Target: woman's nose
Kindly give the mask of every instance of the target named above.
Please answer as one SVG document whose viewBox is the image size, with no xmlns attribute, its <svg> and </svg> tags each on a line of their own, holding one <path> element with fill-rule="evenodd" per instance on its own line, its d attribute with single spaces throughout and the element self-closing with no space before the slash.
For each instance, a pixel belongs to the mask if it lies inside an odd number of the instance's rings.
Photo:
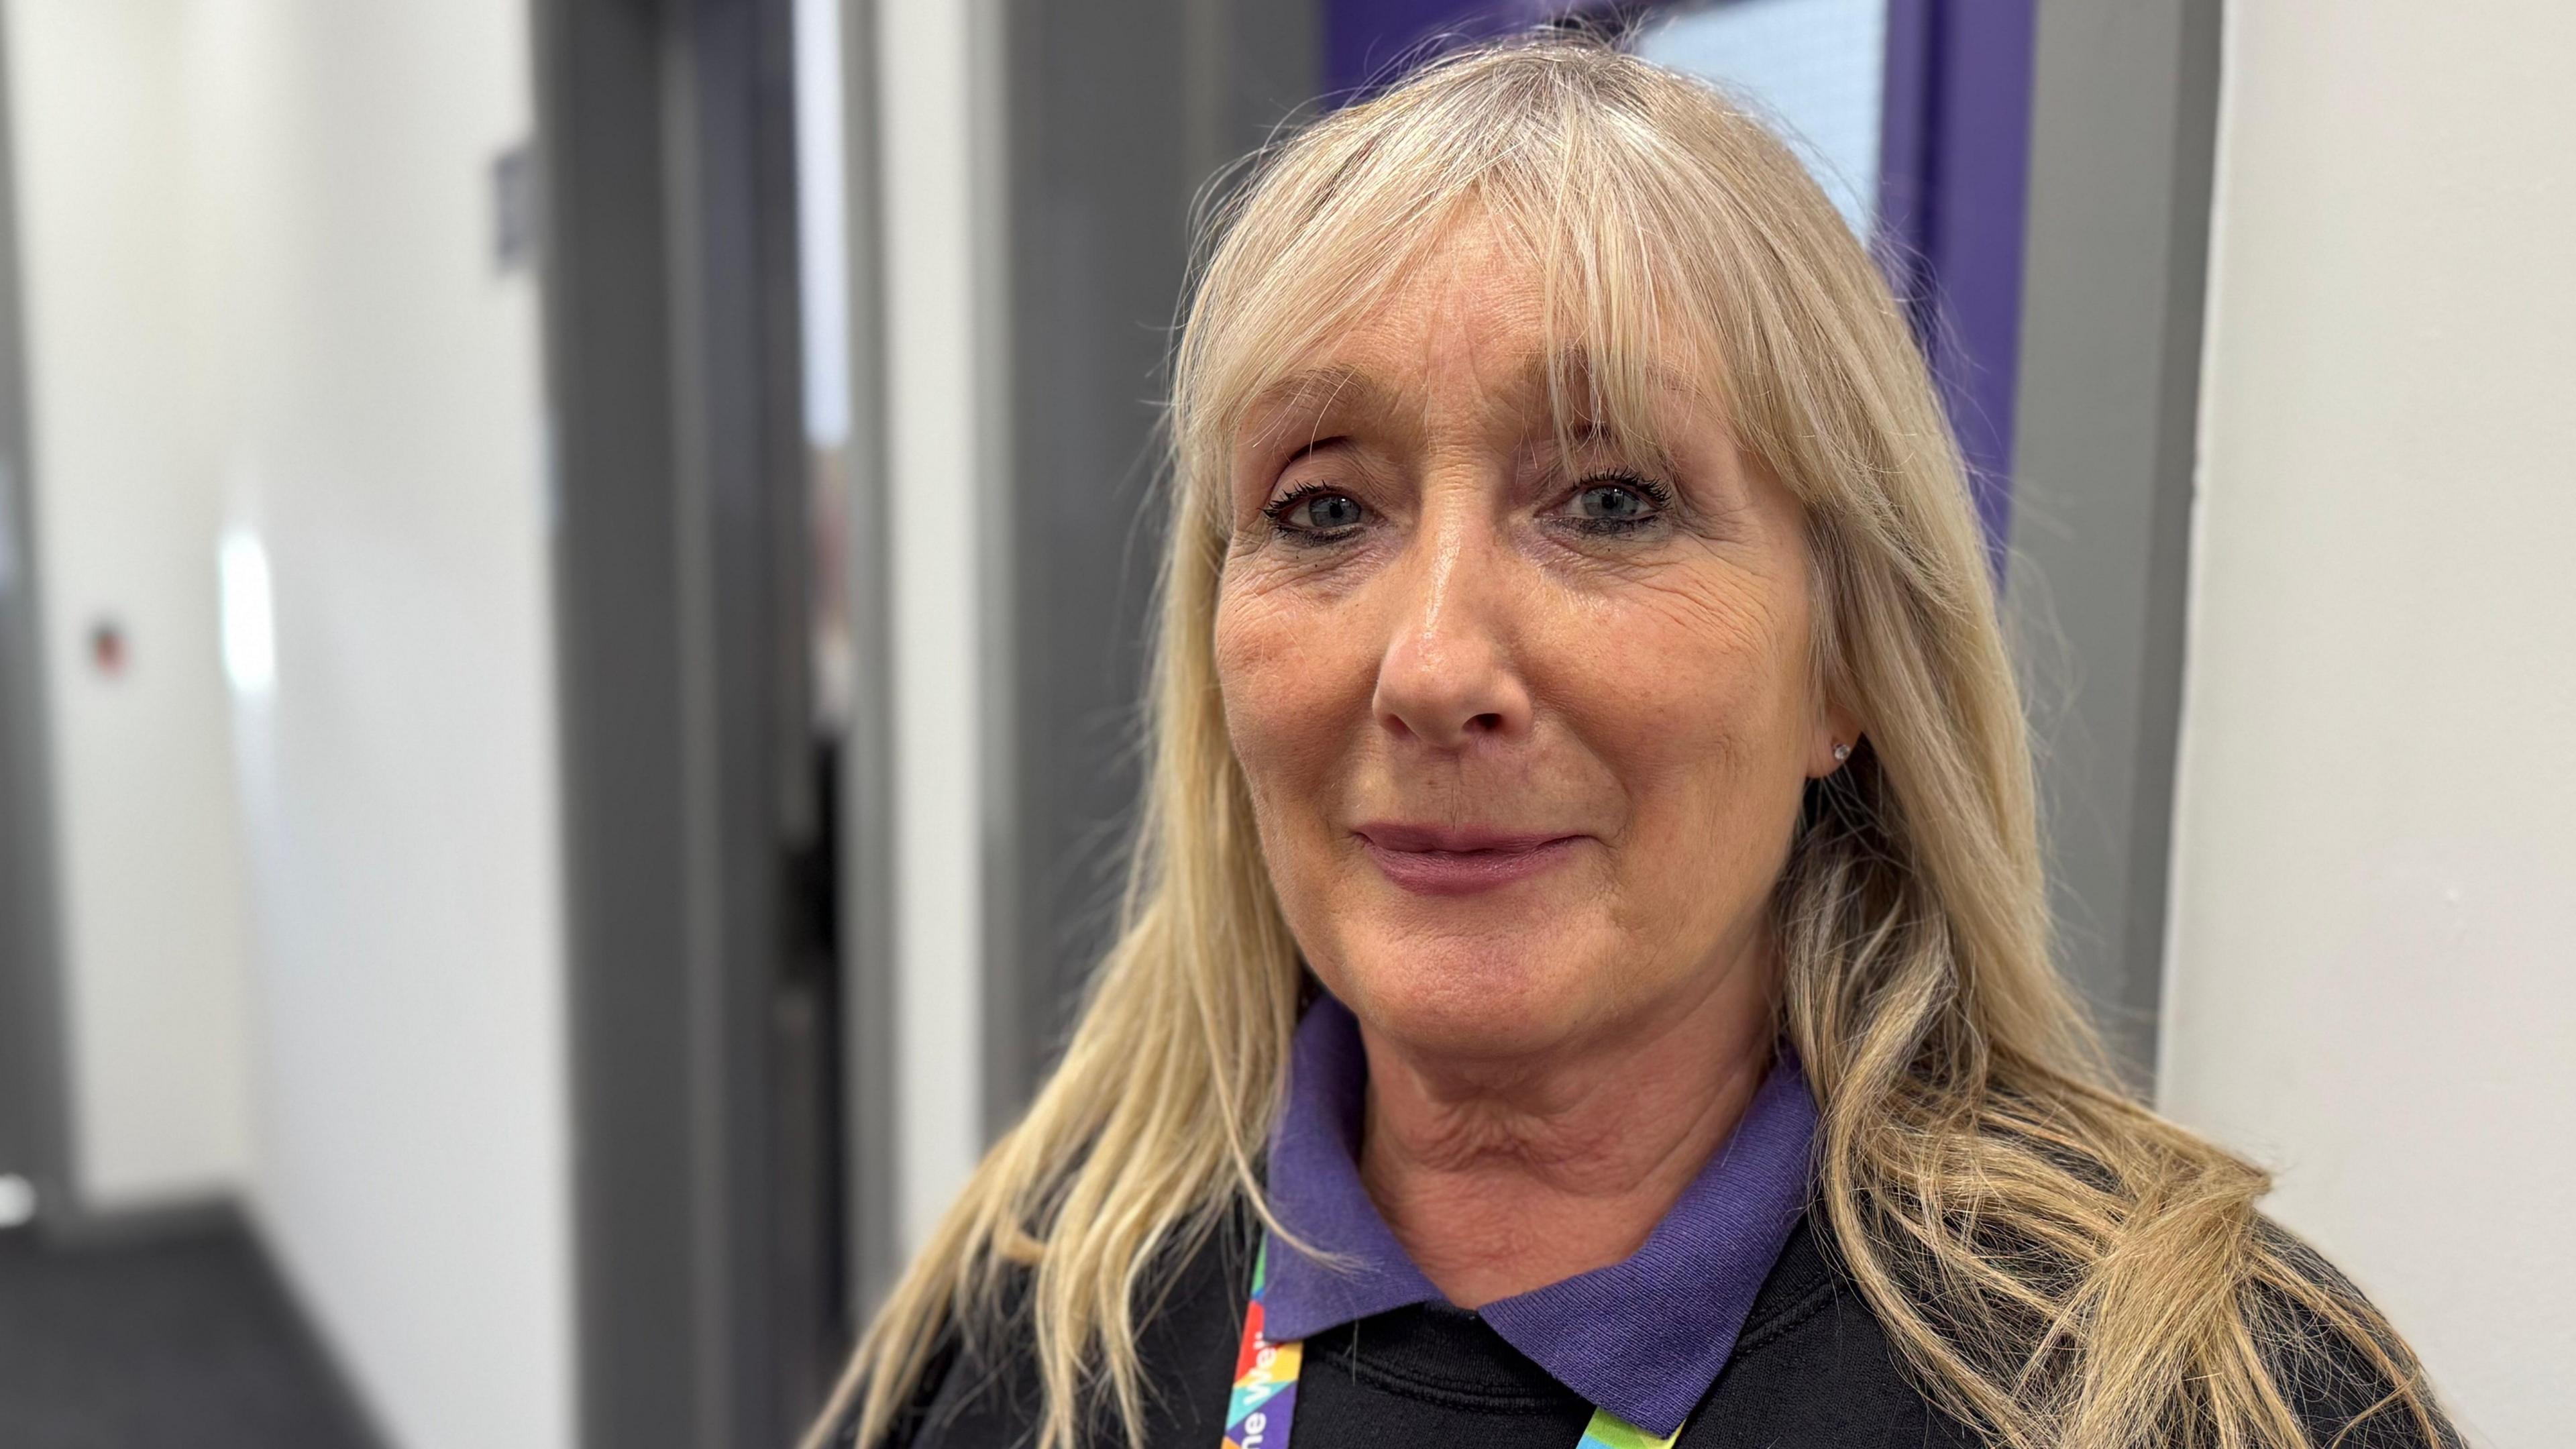
<svg viewBox="0 0 2576 1449">
<path fill-rule="evenodd" d="M 1467 529 L 1451 529 L 1420 539 L 1380 582 L 1399 591 L 1399 602 L 1379 670 L 1373 705 L 1378 722 L 1392 733 L 1444 750 L 1459 749 L 1480 738 L 1515 736 L 1528 728 L 1532 705 L 1512 645 L 1514 596 L 1505 549 Z"/>
</svg>

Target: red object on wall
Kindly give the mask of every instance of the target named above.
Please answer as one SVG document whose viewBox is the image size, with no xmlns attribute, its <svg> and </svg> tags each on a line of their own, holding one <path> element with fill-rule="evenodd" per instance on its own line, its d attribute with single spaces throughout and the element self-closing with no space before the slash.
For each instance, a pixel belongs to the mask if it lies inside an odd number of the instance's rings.
<svg viewBox="0 0 2576 1449">
<path fill-rule="evenodd" d="M 128 648 L 125 634 L 120 624 L 113 619 L 101 619 L 92 625 L 89 635 L 89 649 L 91 661 L 98 673 L 112 678 L 122 676 L 128 661 Z"/>
</svg>

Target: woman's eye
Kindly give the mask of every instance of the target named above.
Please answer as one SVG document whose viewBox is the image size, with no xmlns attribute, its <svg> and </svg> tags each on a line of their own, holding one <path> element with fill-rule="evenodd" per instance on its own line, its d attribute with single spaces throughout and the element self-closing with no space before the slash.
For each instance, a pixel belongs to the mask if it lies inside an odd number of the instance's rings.
<svg viewBox="0 0 2576 1449">
<path fill-rule="evenodd" d="M 1268 506 L 1265 511 L 1277 525 L 1289 533 L 1327 535 L 1338 533 L 1360 524 L 1366 517 L 1366 508 L 1349 496 L 1319 488 L 1309 488 L 1292 493 Z"/>
<path fill-rule="evenodd" d="M 1362 509 L 1356 501 L 1343 495 L 1329 494 L 1308 499 L 1301 505 L 1304 526 L 1322 530 L 1333 530 L 1356 524 L 1362 519 Z"/>
<path fill-rule="evenodd" d="M 1569 501 L 1572 521 L 1590 531 L 1617 532 L 1651 521 L 1664 511 L 1668 499 L 1658 487 L 1641 479 L 1594 480 L 1581 487 Z"/>
<path fill-rule="evenodd" d="M 1652 511 L 1649 502 L 1638 493 L 1622 485 L 1598 485 L 1584 490 L 1576 499 L 1578 516 L 1594 520 L 1625 521 L 1645 517 Z"/>
</svg>

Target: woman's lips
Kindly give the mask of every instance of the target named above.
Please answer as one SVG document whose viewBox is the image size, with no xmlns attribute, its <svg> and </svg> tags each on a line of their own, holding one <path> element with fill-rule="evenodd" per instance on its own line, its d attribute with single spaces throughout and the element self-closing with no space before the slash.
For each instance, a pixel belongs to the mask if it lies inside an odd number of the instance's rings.
<svg viewBox="0 0 2576 1449">
<path fill-rule="evenodd" d="M 1564 861 L 1583 836 L 1522 834 L 1374 823 L 1355 829 L 1366 851 L 1382 872 L 1400 888 L 1422 895 L 1462 895 L 1497 889 L 1547 871 Z"/>
</svg>

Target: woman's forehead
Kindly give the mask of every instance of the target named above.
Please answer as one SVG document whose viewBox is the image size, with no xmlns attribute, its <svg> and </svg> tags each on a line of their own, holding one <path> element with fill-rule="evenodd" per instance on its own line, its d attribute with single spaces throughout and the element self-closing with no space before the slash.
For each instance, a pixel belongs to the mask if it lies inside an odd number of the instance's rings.
<svg viewBox="0 0 2576 1449">
<path fill-rule="evenodd" d="M 1471 200 L 1412 229 L 1296 248 L 1236 293 L 1203 375 L 1210 384 L 1184 425 L 1221 475 L 1259 453 L 1310 445 L 1335 432 L 1383 426 L 1409 432 L 1478 418 L 1494 435 L 1608 445 L 1652 463 L 1696 442 L 1740 442 L 1712 315 L 1681 303 L 1655 268 L 1609 265 L 1572 217 L 1549 224 L 1508 207 Z"/>
<path fill-rule="evenodd" d="M 1627 359 L 1628 366 L 1605 365 L 1592 348 L 1531 323 L 1454 338 L 1348 334 L 1262 387 L 1240 412 L 1232 442 L 1246 452 L 1311 443 L 1325 432 L 1378 427 L 1405 428 L 1437 420 L 1470 419 L 1518 436 L 1607 437 L 1655 448 L 1677 430 L 1718 422 L 1711 391 L 1686 370 L 1653 358 Z"/>
</svg>

